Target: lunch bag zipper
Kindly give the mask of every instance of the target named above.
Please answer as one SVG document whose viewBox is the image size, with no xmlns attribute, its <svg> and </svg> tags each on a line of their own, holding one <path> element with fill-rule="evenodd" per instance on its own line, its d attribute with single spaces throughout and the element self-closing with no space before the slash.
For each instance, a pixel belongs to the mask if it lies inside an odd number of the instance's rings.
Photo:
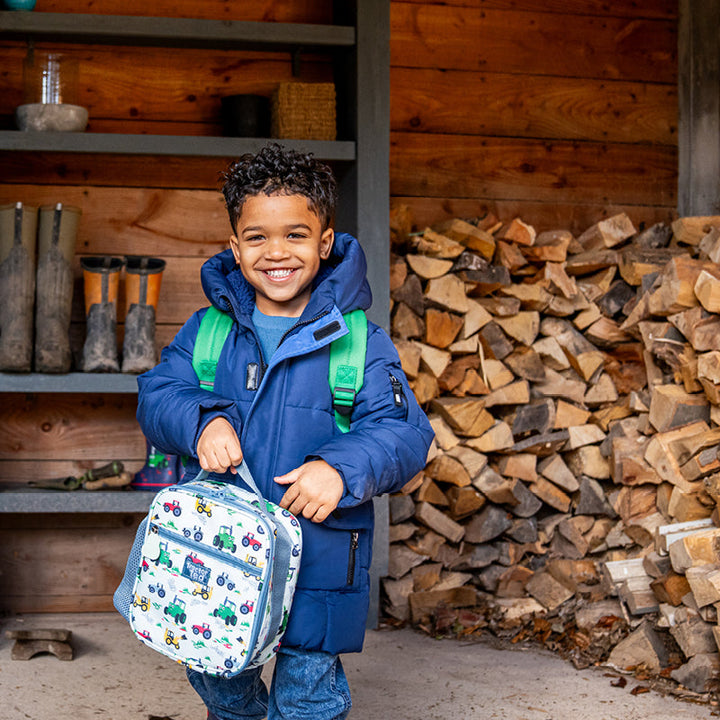
<svg viewBox="0 0 720 720">
<path fill-rule="evenodd" d="M 347 582 L 348 585 L 352 585 L 354 582 L 356 559 L 356 554 L 359 543 L 359 531 L 355 530 L 351 531 L 350 540 L 349 559 L 348 563 Z"/>
</svg>

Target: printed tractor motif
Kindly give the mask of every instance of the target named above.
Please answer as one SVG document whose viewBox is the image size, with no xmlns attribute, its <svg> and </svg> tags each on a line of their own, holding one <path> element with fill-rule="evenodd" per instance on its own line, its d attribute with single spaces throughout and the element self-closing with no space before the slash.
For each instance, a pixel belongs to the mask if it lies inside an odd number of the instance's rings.
<svg viewBox="0 0 720 720">
<path fill-rule="evenodd" d="M 204 497 L 200 496 L 196 496 L 196 502 L 195 507 L 197 512 L 201 515 L 204 513 L 206 514 L 208 518 L 212 517 L 212 503 Z"/>
<path fill-rule="evenodd" d="M 244 614 L 248 614 L 252 612 L 254 608 L 254 601 L 250 601 L 250 602 L 243 603 L 240 608 L 241 613 Z"/>
<path fill-rule="evenodd" d="M 165 512 L 171 512 L 175 517 L 179 517 L 182 511 L 181 510 L 180 504 L 176 499 L 171 501 L 167 501 L 163 504 L 163 508 Z"/>
<path fill-rule="evenodd" d="M 160 542 L 160 553 L 158 557 L 154 561 L 156 566 L 165 565 L 171 569 L 173 564 L 169 554 L 167 542 Z"/>
<path fill-rule="evenodd" d="M 208 600 L 212 595 L 212 589 L 206 585 L 202 585 L 196 582 L 192 594 L 193 596 L 200 595 L 204 600 Z"/>
<path fill-rule="evenodd" d="M 235 552 L 237 548 L 232 532 L 232 527 L 224 525 L 220 527 L 218 534 L 213 539 L 213 545 L 222 550 L 229 548 L 231 552 Z M 245 545 L 244 539 L 243 544 Z"/>
<path fill-rule="evenodd" d="M 183 534 L 186 538 L 190 538 L 191 535 L 196 542 L 201 542 L 203 538 L 202 528 L 198 525 L 195 525 L 192 530 L 189 528 L 183 528 Z"/>
<path fill-rule="evenodd" d="M 160 598 L 165 598 L 166 592 L 162 584 L 158 583 L 157 585 L 149 584 L 148 588 L 151 593 L 157 592 L 157 593 Z"/>
<path fill-rule="evenodd" d="M 235 588 L 235 583 L 228 579 L 228 575 L 227 572 L 222 572 L 216 579 L 217 584 L 220 586 L 226 585 L 228 590 L 231 591 Z"/>
<path fill-rule="evenodd" d="M 197 635 L 201 634 L 207 640 L 211 639 L 212 635 L 209 624 L 204 622 L 201 626 L 197 624 L 192 626 L 192 630 L 193 634 Z"/>
<path fill-rule="evenodd" d="M 179 640 L 175 635 L 173 631 L 169 627 L 165 632 L 164 640 L 167 645 L 173 645 L 177 650 L 180 647 Z M 185 639 L 185 636 L 182 636 L 181 639 Z"/>
<path fill-rule="evenodd" d="M 242 545 L 245 547 L 252 546 L 253 551 L 258 551 L 262 546 L 261 542 L 255 538 L 253 533 L 248 532 L 242 539 Z"/>
<path fill-rule="evenodd" d="M 140 596 L 136 593 L 133 600 L 133 607 L 140 607 L 142 611 L 147 612 L 149 606 L 149 602 L 146 596 Z"/>
<path fill-rule="evenodd" d="M 187 618 L 186 613 L 186 601 L 175 596 L 173 600 L 164 610 L 164 614 L 169 615 L 174 619 L 177 624 L 182 625 L 184 624 Z"/>
<path fill-rule="evenodd" d="M 226 625 L 231 625 L 235 626 L 237 623 L 236 604 L 227 598 L 226 598 L 221 605 L 213 610 L 213 615 L 225 621 Z"/>
</svg>

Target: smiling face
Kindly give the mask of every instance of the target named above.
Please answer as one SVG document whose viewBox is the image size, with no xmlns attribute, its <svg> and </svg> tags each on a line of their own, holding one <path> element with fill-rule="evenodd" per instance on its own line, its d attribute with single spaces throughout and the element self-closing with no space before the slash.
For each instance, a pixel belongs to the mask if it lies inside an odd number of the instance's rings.
<svg viewBox="0 0 720 720">
<path fill-rule="evenodd" d="M 255 289 L 257 309 L 265 315 L 299 317 L 310 299 L 312 283 L 320 267 L 321 261 L 329 257 L 335 235 L 330 227 L 323 230 L 319 217 L 309 209 L 307 199 L 301 195 L 259 195 L 246 198 L 236 225 L 236 234 L 229 239 L 232 251 L 244 277 Z"/>
</svg>

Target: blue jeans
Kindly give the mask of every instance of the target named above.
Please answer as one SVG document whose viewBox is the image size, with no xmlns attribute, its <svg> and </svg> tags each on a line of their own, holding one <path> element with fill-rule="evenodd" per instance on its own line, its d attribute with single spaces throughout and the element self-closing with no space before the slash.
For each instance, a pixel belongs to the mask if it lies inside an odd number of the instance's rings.
<svg viewBox="0 0 720 720">
<path fill-rule="evenodd" d="M 224 720 L 293 720 L 344 720 L 348 715 L 351 705 L 349 686 L 339 657 L 328 653 L 280 647 L 276 657 L 276 663 L 269 693 L 260 676 L 263 668 L 252 668 L 233 678 L 219 678 L 188 670 L 189 681 L 209 710 L 211 719 Z"/>
</svg>

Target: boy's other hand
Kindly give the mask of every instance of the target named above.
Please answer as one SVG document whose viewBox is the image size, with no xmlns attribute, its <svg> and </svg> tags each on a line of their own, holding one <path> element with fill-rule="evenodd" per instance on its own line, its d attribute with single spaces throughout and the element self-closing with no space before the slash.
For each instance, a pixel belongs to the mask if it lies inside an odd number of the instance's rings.
<svg viewBox="0 0 720 720">
<path fill-rule="evenodd" d="M 339 473 L 322 459 L 309 462 L 282 476 L 274 477 L 275 482 L 289 486 L 280 502 L 280 506 L 297 516 L 301 515 L 317 523 L 323 522 L 337 506 L 344 492 L 344 483 Z"/>
<path fill-rule="evenodd" d="M 218 417 L 209 422 L 201 434 L 197 444 L 197 454 L 201 468 L 209 472 L 226 472 L 229 468 L 232 472 L 236 472 L 235 466 L 239 465 L 243 456 L 239 439 L 232 425 L 224 417 Z"/>
</svg>

